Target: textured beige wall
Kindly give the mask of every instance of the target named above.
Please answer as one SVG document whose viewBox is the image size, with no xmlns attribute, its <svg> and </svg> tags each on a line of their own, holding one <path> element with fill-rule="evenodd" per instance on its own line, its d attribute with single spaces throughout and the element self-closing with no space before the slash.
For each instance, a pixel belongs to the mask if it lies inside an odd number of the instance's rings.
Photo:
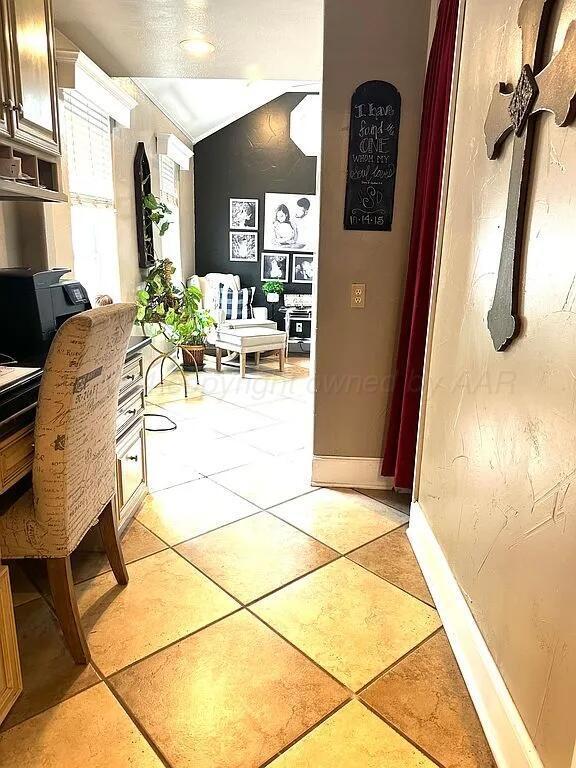
<svg viewBox="0 0 576 768">
<path fill-rule="evenodd" d="M 120 277 L 123 301 L 134 298 L 134 289 L 143 277 L 138 265 L 134 202 L 133 162 L 137 143 L 143 140 L 151 169 L 153 193 L 159 195 L 159 160 L 156 150 L 156 134 L 164 132 L 173 134 L 190 146 L 190 142 L 129 78 L 115 78 L 116 82 L 138 102 L 138 106 L 132 111 L 130 130 L 119 126 L 114 129 L 113 140 L 114 164 L 120 267 Z M 183 277 L 191 276 L 194 271 L 194 217 L 193 172 L 191 162 L 189 171 L 180 171 L 180 231 Z M 157 256 L 161 257 L 161 241 L 156 243 Z"/>
<path fill-rule="evenodd" d="M 321 176 L 321 208 L 316 355 L 315 454 L 328 456 L 379 457 L 386 423 L 403 295 L 410 235 L 429 24 L 429 0 L 358 0 L 352 3 L 341 0 L 326 0 L 323 96 L 323 142 Z M 344 231 L 343 224 L 350 104 L 351 97 L 358 84 L 371 79 L 388 80 L 398 88 L 403 99 L 393 230 L 387 233 Z M 366 284 L 366 309 L 360 310 L 350 308 L 351 284 L 355 282 Z"/>
<path fill-rule="evenodd" d="M 427 395 L 419 501 L 452 568 L 546 768 L 568 768 L 574 746 L 576 677 L 575 563 L 576 533 L 576 219 L 573 208 L 576 173 L 576 127 L 556 128 L 550 114 L 539 118 L 526 227 L 526 247 L 521 279 L 522 334 L 505 353 L 494 352 L 485 319 L 493 298 L 503 233 L 511 157 L 510 139 L 499 161 L 488 161 L 483 135 L 483 125 L 495 82 L 516 82 L 520 67 L 520 35 L 516 21 L 520 0 L 467 0 L 466 16 L 445 229 L 431 353 L 430 383 Z M 576 0 L 558 3 L 551 24 L 551 42 L 558 49 L 570 20 L 576 17 Z"/>
</svg>

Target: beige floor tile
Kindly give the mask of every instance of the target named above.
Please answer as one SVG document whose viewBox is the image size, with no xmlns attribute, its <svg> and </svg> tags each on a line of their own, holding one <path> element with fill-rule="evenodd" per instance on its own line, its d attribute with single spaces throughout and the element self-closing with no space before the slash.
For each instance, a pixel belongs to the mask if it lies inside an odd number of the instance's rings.
<svg viewBox="0 0 576 768">
<path fill-rule="evenodd" d="M 267 455 L 257 448 L 247 444 L 234 437 L 224 437 L 208 442 L 203 442 L 193 447 L 191 458 L 198 470 L 204 475 L 210 475 L 248 464 L 263 459 Z"/>
<path fill-rule="evenodd" d="M 312 435 L 311 430 L 298 424 L 285 424 L 277 424 L 243 433 L 238 437 L 245 443 L 271 455 L 281 456 L 291 453 L 311 444 Z"/>
<path fill-rule="evenodd" d="M 294 644 L 337 678 L 355 691 L 362 687 L 424 639 L 441 625 L 436 611 L 346 559 L 340 559 L 304 577 L 253 605 L 252 610 Z"/>
<path fill-rule="evenodd" d="M 261 508 L 265 509 L 314 490 L 310 484 L 309 478 L 303 476 L 296 466 L 281 458 L 271 457 L 271 458 L 212 476 L 215 481 L 246 499 Z"/>
<path fill-rule="evenodd" d="M 297 400 L 285 397 L 279 401 L 261 404 L 260 403 L 250 406 L 250 410 L 261 414 L 279 422 L 297 423 L 303 425 L 308 425 L 312 420 L 312 407 L 308 408 Z"/>
<path fill-rule="evenodd" d="M 411 498 L 411 493 L 401 493 L 391 490 L 385 490 L 369 489 L 367 490 L 361 490 L 363 494 L 388 505 L 397 510 L 409 515 L 410 510 Z"/>
<path fill-rule="evenodd" d="M 350 559 L 364 566 L 377 575 L 383 578 L 432 606 L 434 603 L 408 539 L 405 525 L 349 554 Z"/>
<path fill-rule="evenodd" d="M 10 581 L 12 596 L 12 602 L 15 607 L 34 600 L 41 595 L 31 582 L 21 566 L 21 565 L 13 561 L 8 563 Z"/>
<path fill-rule="evenodd" d="M 434 768 L 435 764 L 378 717 L 356 700 L 347 704 L 313 730 L 270 764 L 270 768 L 334 768 L 338 766 L 345 768 Z"/>
<path fill-rule="evenodd" d="M 71 557 L 74 580 L 77 583 L 94 577 L 111 570 L 108 559 L 104 551 L 98 529 L 94 527 L 85 538 Z M 165 549 L 167 545 L 160 539 L 136 520 L 133 520 L 122 536 L 121 544 L 125 562 L 129 563 Z"/>
<path fill-rule="evenodd" d="M 180 453 L 176 445 L 168 454 L 157 454 L 152 451 L 147 454 L 147 466 L 148 474 L 147 483 L 150 491 L 155 492 L 200 479 L 201 473 L 191 462 L 191 458 L 188 453 Z"/>
<path fill-rule="evenodd" d="M 173 418 L 180 420 L 194 420 L 200 423 L 226 435 L 231 435 L 272 424 L 274 422 L 267 417 L 213 397 L 205 397 L 201 399 L 181 400 L 162 404 L 163 409 Z"/>
<path fill-rule="evenodd" d="M 261 513 L 199 537 L 178 547 L 178 551 L 230 593 L 242 602 L 247 603 L 332 560 L 338 556 L 335 552 L 267 513 Z"/>
<path fill-rule="evenodd" d="M 118 586 L 112 574 L 103 574 L 76 587 L 81 620 L 87 634 L 94 662 L 107 676 L 131 663 L 234 611 L 239 605 L 175 552 L 167 550 L 128 565 L 130 580 L 126 587 Z"/>
<path fill-rule="evenodd" d="M 15 608 L 15 614 L 19 651 L 23 680 L 23 691 L 6 719 L 2 724 L 2 730 L 9 728 L 24 720 L 97 683 L 99 678 L 92 666 L 83 667 L 75 664 L 63 641 L 58 623 L 44 600 L 38 599 Z"/>
<path fill-rule="evenodd" d="M 438 761 L 446 768 L 495 768 L 495 764 L 467 690 L 445 634 L 442 630 L 427 641 L 362 693 L 362 699 Z"/>
<path fill-rule="evenodd" d="M 250 614 L 240 612 L 155 655 L 112 678 L 112 683 L 174 768 L 257 768 L 346 699 L 346 692 L 334 681 Z"/>
<path fill-rule="evenodd" d="M 162 768 L 162 763 L 103 682 L 93 687 L 0 735 L 0 765 L 22 768 L 124 768 Z"/>
<path fill-rule="evenodd" d="M 301 529 L 340 552 L 345 553 L 386 533 L 406 523 L 407 518 L 397 511 L 354 491 L 344 490 L 321 489 L 314 493 L 274 508 L 273 513 Z"/>
<path fill-rule="evenodd" d="M 150 530 L 170 545 L 175 545 L 191 538 L 252 514 L 258 511 L 256 507 L 209 479 L 201 479 L 190 483 L 181 485 L 152 494 L 146 499 L 137 517 Z"/>
</svg>

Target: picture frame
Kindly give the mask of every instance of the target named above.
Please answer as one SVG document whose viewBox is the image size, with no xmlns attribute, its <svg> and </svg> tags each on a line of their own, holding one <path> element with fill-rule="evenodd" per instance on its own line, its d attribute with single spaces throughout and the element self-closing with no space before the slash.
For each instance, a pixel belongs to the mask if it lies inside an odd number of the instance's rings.
<svg viewBox="0 0 576 768">
<path fill-rule="evenodd" d="M 247 231 L 231 231 L 229 234 L 229 260 L 233 262 L 258 262 L 258 233 Z"/>
<path fill-rule="evenodd" d="M 292 283 L 298 283 L 311 284 L 313 281 L 315 276 L 316 266 L 315 258 L 313 255 L 293 254 L 292 259 Z"/>
<path fill-rule="evenodd" d="M 269 252 L 286 251 L 292 253 L 316 253 L 318 249 L 319 227 L 319 209 L 317 196 L 312 194 L 290 194 L 266 193 L 265 198 L 264 229 L 264 249 Z"/>
<path fill-rule="evenodd" d="M 290 254 L 286 253 L 273 253 L 268 252 L 262 253 L 261 268 L 261 277 L 262 281 L 272 280 L 276 280 L 280 282 L 289 282 L 289 268 Z"/>
<path fill-rule="evenodd" d="M 259 200 L 247 198 L 231 198 L 229 205 L 229 222 L 230 230 L 241 230 L 258 231 Z"/>
</svg>

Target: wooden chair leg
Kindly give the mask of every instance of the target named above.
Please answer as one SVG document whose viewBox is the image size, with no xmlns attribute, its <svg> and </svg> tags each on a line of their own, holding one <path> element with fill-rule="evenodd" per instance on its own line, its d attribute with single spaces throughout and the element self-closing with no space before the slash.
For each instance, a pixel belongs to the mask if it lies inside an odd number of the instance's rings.
<svg viewBox="0 0 576 768">
<path fill-rule="evenodd" d="M 101 536 L 106 554 L 113 572 L 119 585 L 126 585 L 129 578 L 122 551 L 114 514 L 114 501 L 110 501 L 101 514 L 98 523 Z"/>
<path fill-rule="evenodd" d="M 285 360 L 285 349 L 283 348 L 279 350 L 279 368 L 280 372 L 284 372 Z"/>
<path fill-rule="evenodd" d="M 246 353 L 241 353 L 240 358 L 240 370 L 241 378 L 245 378 L 246 374 Z"/>
<path fill-rule="evenodd" d="M 57 616 L 68 648 L 76 664 L 87 665 L 90 660 L 90 653 L 87 641 L 80 620 L 75 593 L 69 556 L 62 558 L 47 558 L 47 567 L 49 582 L 55 611 Z"/>
</svg>

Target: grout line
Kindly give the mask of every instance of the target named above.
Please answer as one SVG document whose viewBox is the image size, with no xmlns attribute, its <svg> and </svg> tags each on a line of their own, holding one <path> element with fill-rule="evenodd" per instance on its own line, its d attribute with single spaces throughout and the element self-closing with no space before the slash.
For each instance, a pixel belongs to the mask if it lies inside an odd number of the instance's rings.
<svg viewBox="0 0 576 768">
<path fill-rule="evenodd" d="M 285 753 L 293 746 L 306 737 L 310 733 L 316 729 L 340 710 L 349 704 L 350 704 L 353 699 L 348 698 L 341 703 L 300 734 L 294 739 L 286 745 L 270 758 L 260 765 L 259 768 L 264 768 L 274 762 L 277 758 Z"/>
<path fill-rule="evenodd" d="M 102 681 L 122 709 L 129 718 L 161 762 L 167 768 L 172 768 L 172 764 L 168 760 L 140 720 L 118 691 L 113 687 L 108 678 L 103 678 Z"/>
<path fill-rule="evenodd" d="M 357 697 L 362 695 L 366 690 L 381 678 L 385 677 L 388 674 L 398 665 L 409 657 L 414 652 L 419 649 L 435 636 L 443 630 L 443 625 L 441 625 L 412 647 L 387 667 L 376 675 L 364 685 L 356 692 Z"/>
<path fill-rule="evenodd" d="M 405 589 L 389 579 L 384 577 L 373 571 L 362 563 L 360 563 L 350 558 L 347 553 L 344 557 L 354 564 L 359 566 L 369 573 L 375 576 L 412 598 L 416 600 L 437 613 L 439 612 L 435 605 L 430 605 L 429 603 Z"/>
<path fill-rule="evenodd" d="M 372 706 L 363 700 L 360 703 L 364 706 L 381 720 L 405 740 L 413 746 L 420 753 L 429 759 L 432 763 L 440 768 L 445 768 L 438 760 L 409 736 Z"/>
</svg>

